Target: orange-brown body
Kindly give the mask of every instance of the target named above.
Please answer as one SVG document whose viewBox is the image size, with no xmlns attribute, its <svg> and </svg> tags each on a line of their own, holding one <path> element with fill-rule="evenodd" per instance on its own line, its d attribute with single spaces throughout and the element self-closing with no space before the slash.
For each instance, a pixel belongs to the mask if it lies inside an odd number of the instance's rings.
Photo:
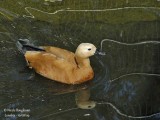
<svg viewBox="0 0 160 120">
<path fill-rule="evenodd" d="M 90 62 L 89 58 L 83 58 L 77 57 L 74 53 L 60 48 L 48 46 L 44 46 L 45 51 L 28 51 L 25 53 L 25 57 L 26 61 L 28 61 L 30 67 L 32 67 L 36 72 L 45 77 L 62 83 L 71 84 L 79 84 L 92 79 L 94 77 L 94 73 L 92 67 L 90 66 Z"/>
</svg>

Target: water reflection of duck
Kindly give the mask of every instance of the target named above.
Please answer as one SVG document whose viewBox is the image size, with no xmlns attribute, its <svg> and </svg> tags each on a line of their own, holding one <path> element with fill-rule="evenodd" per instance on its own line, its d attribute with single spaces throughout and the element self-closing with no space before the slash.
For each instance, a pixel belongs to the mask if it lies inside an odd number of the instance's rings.
<svg viewBox="0 0 160 120">
<path fill-rule="evenodd" d="M 90 66 L 90 62 L 89 57 L 94 55 L 96 51 L 96 47 L 93 44 L 89 43 L 81 43 L 77 48 L 75 54 L 74 53 L 67 50 L 55 47 L 48 46 L 38 47 L 34 46 L 33 44 L 29 43 L 29 40 L 25 40 L 20 40 L 17 42 L 17 46 L 20 51 L 24 54 L 25 58 L 28 63 L 29 67 L 35 69 L 36 72 L 45 77 L 62 83 L 71 84 L 79 84 L 92 79 L 94 75 L 94 73 L 92 67 Z"/>
<path fill-rule="evenodd" d="M 90 89 L 83 89 L 76 92 L 76 103 L 78 107 L 78 108 L 85 109 L 91 109 L 95 107 L 96 106 L 96 102 L 95 101 L 91 101 L 90 98 Z"/>
</svg>

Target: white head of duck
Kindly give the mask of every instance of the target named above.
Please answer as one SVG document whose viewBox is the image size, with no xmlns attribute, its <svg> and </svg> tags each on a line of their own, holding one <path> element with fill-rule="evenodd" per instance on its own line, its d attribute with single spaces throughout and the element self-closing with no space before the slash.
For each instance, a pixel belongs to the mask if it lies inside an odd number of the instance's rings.
<svg viewBox="0 0 160 120">
<path fill-rule="evenodd" d="M 89 43 L 81 43 L 77 48 L 75 54 L 77 56 L 83 58 L 87 58 L 94 55 L 96 53 L 96 49 L 97 49 L 93 44 Z"/>
</svg>

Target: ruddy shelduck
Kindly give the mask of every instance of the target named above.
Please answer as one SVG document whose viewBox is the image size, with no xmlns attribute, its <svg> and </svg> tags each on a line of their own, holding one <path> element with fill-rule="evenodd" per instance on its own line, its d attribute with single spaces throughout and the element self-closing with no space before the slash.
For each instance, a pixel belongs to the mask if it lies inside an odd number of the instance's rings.
<svg viewBox="0 0 160 120">
<path fill-rule="evenodd" d="M 81 43 L 77 48 L 75 53 L 71 52 L 67 50 L 56 47 L 50 46 L 45 46 L 37 47 L 30 43 L 29 40 L 25 40 L 27 39 L 23 40 L 18 40 L 17 45 L 18 49 L 23 53 L 28 64 L 29 68 L 33 68 L 37 73 L 45 77 L 58 82 L 69 84 L 79 84 L 90 80 L 93 79 L 94 75 L 94 72 L 90 64 L 90 60 L 89 57 L 94 55 L 96 51 L 96 47 L 93 44 L 89 43 Z"/>
</svg>

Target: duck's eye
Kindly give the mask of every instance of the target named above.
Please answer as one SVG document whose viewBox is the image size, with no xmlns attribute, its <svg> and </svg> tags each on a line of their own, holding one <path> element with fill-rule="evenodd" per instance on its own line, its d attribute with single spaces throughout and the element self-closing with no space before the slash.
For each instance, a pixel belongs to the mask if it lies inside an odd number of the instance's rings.
<svg viewBox="0 0 160 120">
<path fill-rule="evenodd" d="M 92 48 L 87 49 L 90 51 L 91 49 Z"/>
</svg>

